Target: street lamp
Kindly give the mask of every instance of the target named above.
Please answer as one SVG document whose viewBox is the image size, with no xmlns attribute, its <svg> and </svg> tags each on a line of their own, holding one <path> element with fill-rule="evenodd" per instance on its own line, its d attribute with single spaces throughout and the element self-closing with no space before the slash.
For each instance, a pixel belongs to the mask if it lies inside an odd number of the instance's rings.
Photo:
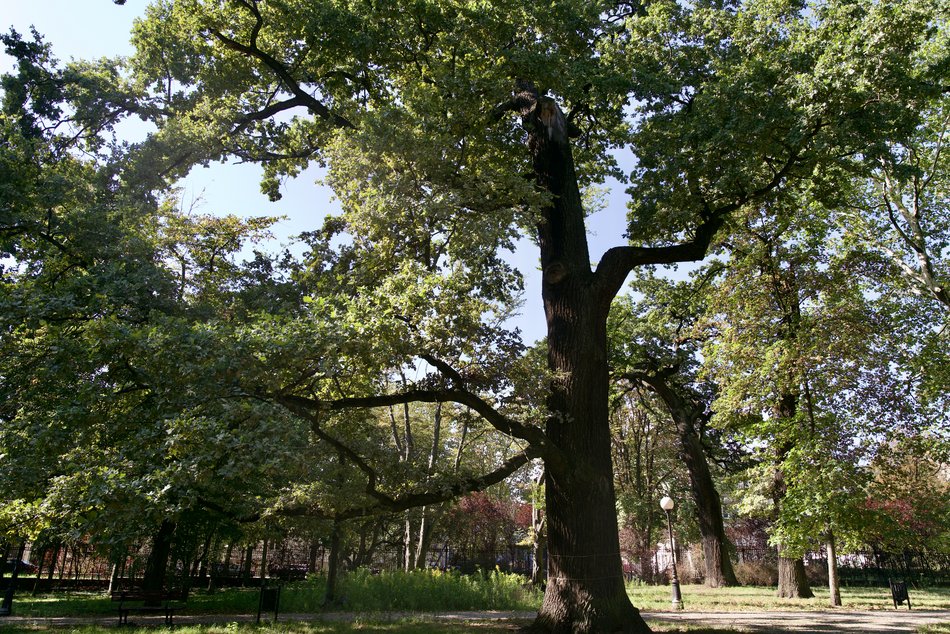
<svg viewBox="0 0 950 634">
<path fill-rule="evenodd" d="M 668 527 L 670 543 L 672 567 L 671 581 L 672 593 L 672 607 L 675 609 L 683 609 L 683 605 L 677 573 L 675 549 L 674 545 L 671 516 L 670 514 L 675 505 L 674 501 L 670 497 L 666 496 L 661 499 L 660 504 L 661 508 L 665 511 L 668 523 Z"/>
</svg>

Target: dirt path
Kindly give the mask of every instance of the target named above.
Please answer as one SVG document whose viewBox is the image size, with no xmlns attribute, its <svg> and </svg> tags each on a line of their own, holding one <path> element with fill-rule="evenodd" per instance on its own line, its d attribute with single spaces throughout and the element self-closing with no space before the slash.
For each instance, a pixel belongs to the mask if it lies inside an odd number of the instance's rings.
<svg viewBox="0 0 950 634">
<path fill-rule="evenodd" d="M 883 611 L 821 611 L 740 613 L 736 612 L 725 613 L 717 612 L 698 613 L 694 612 L 662 613 L 643 613 L 647 620 L 707 625 L 719 628 L 729 628 L 759 634 L 767 634 L 791 632 L 800 633 L 846 633 L 850 634 L 899 633 L 912 634 L 922 625 L 941 623 L 950 623 L 950 611 Z"/>
</svg>

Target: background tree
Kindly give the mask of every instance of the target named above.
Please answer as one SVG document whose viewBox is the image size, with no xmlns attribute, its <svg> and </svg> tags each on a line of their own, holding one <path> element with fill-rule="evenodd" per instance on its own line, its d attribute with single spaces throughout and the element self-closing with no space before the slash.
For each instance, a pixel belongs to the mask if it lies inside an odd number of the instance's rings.
<svg viewBox="0 0 950 634">
<path fill-rule="evenodd" d="M 817 214 L 794 221 L 776 221 L 774 212 L 763 211 L 759 217 L 749 216 L 745 238 L 737 234 L 729 243 L 729 270 L 718 285 L 713 313 L 722 325 L 719 337 L 704 350 L 707 367 L 720 390 L 714 409 L 716 422 L 742 433 L 760 456 L 749 481 L 756 483 L 744 492 L 747 508 L 771 509 L 774 522 L 771 538 L 780 548 L 779 595 L 797 596 L 805 592 L 803 570 L 792 573 L 808 543 L 836 533 L 842 540 L 860 532 L 853 520 L 866 492 L 860 466 L 874 454 L 881 437 L 923 424 L 913 391 L 900 379 L 900 351 L 891 347 L 886 321 L 877 314 L 861 281 L 860 266 L 832 235 L 827 215 Z"/>
<path fill-rule="evenodd" d="M 718 269 L 714 264 L 711 270 L 701 272 L 692 283 L 671 284 L 661 279 L 643 276 L 631 288 L 645 297 L 638 303 L 623 299 L 616 301 L 610 317 L 611 355 L 612 373 L 621 384 L 638 384 L 655 393 L 672 419 L 680 458 L 688 474 L 691 493 L 703 545 L 706 586 L 738 585 L 730 558 L 730 547 L 725 532 L 721 499 L 712 475 L 709 456 L 715 451 L 706 437 L 705 429 L 711 414 L 709 407 L 714 397 L 713 386 L 698 381 L 700 341 L 706 336 L 695 323 L 702 317 L 705 288 Z"/>
<path fill-rule="evenodd" d="M 256 508 L 254 496 L 273 486 L 275 473 L 285 473 L 298 425 L 288 424 L 286 412 L 235 400 L 223 378 L 228 372 L 224 342 L 204 320 L 226 293 L 231 296 L 229 308 L 245 315 L 254 310 L 250 295 L 242 296 L 257 280 L 238 271 L 234 252 L 270 222 L 222 218 L 191 225 L 150 186 L 117 178 L 129 156 L 109 135 L 117 119 L 112 110 L 91 98 L 98 86 L 112 79 L 105 70 L 82 64 L 60 68 L 37 36 L 29 42 L 12 32 L 3 38 L 7 51 L 19 61 L 16 73 L 4 76 L 2 170 L 8 177 L 2 192 L 3 303 L 0 386 L 4 400 L 0 438 L 3 466 L 4 529 L 24 536 L 47 535 L 72 542 L 91 534 L 96 546 L 120 554 L 147 536 L 154 538 L 147 583 L 161 586 L 177 529 L 193 530 L 181 522 L 209 522 L 206 501 L 219 506 L 225 499 L 237 509 Z M 194 274 L 177 278 L 168 267 L 168 251 L 187 249 Z M 271 278 L 256 293 L 269 298 L 269 310 L 279 310 L 274 294 L 260 291 L 280 284 Z M 243 452 L 258 457 L 256 461 L 238 459 Z M 176 236 L 165 229 L 178 225 Z"/>
</svg>

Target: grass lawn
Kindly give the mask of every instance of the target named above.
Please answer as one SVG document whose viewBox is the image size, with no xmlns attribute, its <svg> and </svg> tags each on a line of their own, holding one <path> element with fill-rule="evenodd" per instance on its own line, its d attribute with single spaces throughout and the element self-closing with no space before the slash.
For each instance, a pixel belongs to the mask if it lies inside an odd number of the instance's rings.
<svg viewBox="0 0 950 634">
<path fill-rule="evenodd" d="M 163 627 L 135 627 L 123 628 L 123 634 L 342 634 L 350 633 L 369 634 L 510 634 L 527 625 L 528 621 L 477 621 L 444 623 L 415 619 L 388 623 L 361 622 L 345 623 L 288 622 L 275 624 L 225 623 L 214 625 Z M 700 628 L 694 626 L 654 623 L 650 625 L 655 632 L 690 634 L 741 634 L 735 630 Z M 55 628 L 57 633 L 84 634 L 115 634 L 116 628 L 112 626 L 82 626 L 76 627 Z M 46 626 L 2 628 L 3 634 L 35 634 L 40 631 L 50 631 Z"/>
<path fill-rule="evenodd" d="M 828 587 L 813 587 L 816 597 L 811 599 L 780 599 L 775 596 L 775 588 L 746 586 L 742 587 L 713 589 L 700 585 L 683 585 L 680 590 L 686 610 L 719 612 L 736 611 L 820 610 L 830 609 Z M 889 589 L 872 587 L 842 587 L 841 592 L 843 610 L 875 610 L 894 609 Z M 628 592 L 634 604 L 643 611 L 671 611 L 671 592 L 669 586 L 643 586 L 629 585 Z M 909 589 L 913 609 L 950 609 L 950 588 L 931 588 L 921 590 Z"/>
<path fill-rule="evenodd" d="M 526 621 L 507 621 L 437 622 L 421 616 L 393 622 L 372 615 L 384 612 L 425 612 L 469 610 L 531 611 L 539 607 L 540 593 L 521 586 L 520 578 L 488 575 L 473 578 L 456 575 L 443 575 L 394 573 L 379 575 L 351 575 L 340 590 L 344 598 L 339 605 L 322 607 L 323 586 L 319 580 L 289 584 L 283 590 L 281 604 L 282 614 L 298 613 L 351 612 L 361 614 L 354 622 L 288 622 L 259 626 L 247 623 L 227 623 L 227 615 L 255 614 L 259 592 L 253 588 L 235 588 L 209 593 L 201 590 L 193 591 L 180 615 L 221 615 L 222 624 L 175 627 L 174 634 L 228 634 L 240 632 L 259 634 L 335 634 L 345 632 L 376 634 L 442 634 L 449 633 L 492 634 L 517 631 Z M 775 588 L 755 587 L 712 589 L 697 585 L 684 585 L 681 591 L 688 611 L 732 611 L 753 612 L 783 610 L 829 610 L 827 589 L 816 588 L 817 597 L 809 600 L 787 600 L 775 598 Z M 97 616 L 113 619 L 115 604 L 103 593 L 74 593 L 34 596 L 19 594 L 14 600 L 14 615 L 38 618 Z M 893 609 L 888 588 L 842 588 L 843 609 L 858 610 Z M 635 605 L 645 612 L 670 611 L 670 587 L 629 585 L 628 591 Z M 914 609 L 950 609 L 950 588 L 910 591 Z M 734 634 L 736 630 L 713 630 L 686 625 L 653 622 L 651 626 L 658 632 L 688 632 L 692 634 Z M 116 628 L 111 623 L 107 626 L 71 626 L 56 630 L 86 634 L 103 634 L 114 632 Z M 14 627 L 0 621 L 0 629 L 5 634 L 23 634 L 50 629 L 44 626 Z M 164 628 L 133 628 L 123 630 L 129 634 L 172 634 Z M 919 631 L 923 634 L 950 634 L 949 626 L 932 626 Z"/>
</svg>

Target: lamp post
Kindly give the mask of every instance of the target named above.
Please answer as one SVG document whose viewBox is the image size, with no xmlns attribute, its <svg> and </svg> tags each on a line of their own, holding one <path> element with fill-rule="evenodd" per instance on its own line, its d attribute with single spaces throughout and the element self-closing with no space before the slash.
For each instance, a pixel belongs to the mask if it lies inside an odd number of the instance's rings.
<svg viewBox="0 0 950 634">
<path fill-rule="evenodd" d="M 667 519 L 670 543 L 672 568 L 671 580 L 672 596 L 672 607 L 675 609 L 683 609 L 683 602 L 681 596 L 679 581 L 677 576 L 676 559 L 672 527 L 671 512 L 675 505 L 674 501 L 670 497 L 666 496 L 661 499 L 660 504 L 661 508 L 665 511 Z"/>
</svg>

